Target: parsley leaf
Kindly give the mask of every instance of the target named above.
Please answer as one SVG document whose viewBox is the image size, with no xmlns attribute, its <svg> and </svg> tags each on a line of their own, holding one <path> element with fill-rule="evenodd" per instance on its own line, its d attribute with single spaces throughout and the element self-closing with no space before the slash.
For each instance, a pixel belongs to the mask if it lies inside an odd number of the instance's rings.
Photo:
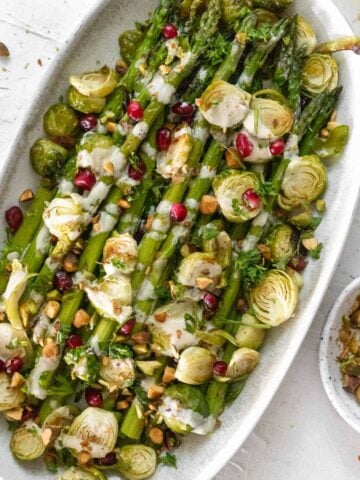
<svg viewBox="0 0 360 480">
<path fill-rule="evenodd" d="M 157 298 L 161 301 L 171 300 L 171 294 L 169 289 L 165 287 L 161 286 L 157 286 L 155 289 L 155 294 Z"/>
<path fill-rule="evenodd" d="M 212 42 L 211 48 L 208 51 L 208 58 L 212 65 L 215 66 L 221 63 L 229 51 L 230 44 L 226 40 L 222 34 L 218 34 Z"/>
<path fill-rule="evenodd" d="M 113 359 L 120 359 L 131 358 L 133 357 L 133 353 L 131 349 L 128 345 L 113 343 L 109 345 L 109 357 Z"/>
<path fill-rule="evenodd" d="M 313 259 L 317 260 L 321 257 L 320 256 L 323 246 L 323 244 L 321 243 L 319 243 L 316 248 L 310 251 L 309 250 L 309 254 Z"/>
<path fill-rule="evenodd" d="M 254 41 L 263 41 L 265 42 L 269 40 L 271 35 L 272 25 L 269 23 L 265 23 L 261 25 L 260 25 L 255 28 L 254 28 L 247 32 L 249 40 Z"/>
<path fill-rule="evenodd" d="M 320 224 L 322 220 L 322 217 L 320 216 L 314 216 L 316 217 L 312 217 L 312 219 L 310 223 L 309 228 L 313 230 L 317 230 L 316 229 Z"/>
<path fill-rule="evenodd" d="M 208 228 L 204 228 L 202 232 L 202 239 L 206 241 L 211 240 L 215 238 L 219 235 L 219 231 L 217 229 L 210 227 L 206 227 Z"/>
<path fill-rule="evenodd" d="M 263 258 L 261 254 L 258 249 L 254 249 L 249 251 L 240 251 L 236 260 L 236 264 L 237 268 L 241 271 L 241 274 L 244 291 L 248 290 L 255 286 L 263 279 L 265 275 L 266 269 L 263 265 Z"/>
<path fill-rule="evenodd" d="M 74 392 L 74 388 L 70 381 L 65 377 L 61 375 L 57 375 L 55 384 L 47 389 L 48 396 L 49 395 L 54 395 L 62 397 L 63 396 L 65 397 L 73 394 Z M 41 380 L 41 376 L 40 375 L 39 385 Z M 43 372 L 46 373 L 48 372 Z"/>
<path fill-rule="evenodd" d="M 158 458 L 158 464 L 162 464 L 170 467 L 177 468 L 176 456 L 168 452 L 167 451 L 165 455 Z"/>
<path fill-rule="evenodd" d="M 56 343 L 60 345 L 64 344 L 71 331 L 71 325 L 68 325 L 60 324 L 60 327 L 56 334 Z"/>
</svg>

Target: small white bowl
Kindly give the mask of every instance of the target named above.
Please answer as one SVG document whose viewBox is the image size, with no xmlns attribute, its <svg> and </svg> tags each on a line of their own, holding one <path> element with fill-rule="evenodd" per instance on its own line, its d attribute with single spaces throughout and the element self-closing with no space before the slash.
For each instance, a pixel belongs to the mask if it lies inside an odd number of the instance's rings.
<svg viewBox="0 0 360 480">
<path fill-rule="evenodd" d="M 360 293 L 360 276 L 349 284 L 342 292 L 333 306 L 330 312 L 322 334 L 320 346 L 320 372 L 324 388 L 332 404 L 340 416 L 360 434 L 360 405 L 356 400 L 354 395 L 346 391 L 342 387 L 342 379 L 337 358 L 340 353 L 341 349 L 338 337 L 342 321 L 342 317 L 349 314 L 356 300 Z"/>
</svg>

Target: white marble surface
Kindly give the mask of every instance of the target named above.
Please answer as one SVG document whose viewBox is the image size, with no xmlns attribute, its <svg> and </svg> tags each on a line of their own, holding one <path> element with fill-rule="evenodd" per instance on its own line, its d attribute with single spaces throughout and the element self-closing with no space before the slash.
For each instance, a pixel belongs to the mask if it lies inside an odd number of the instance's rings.
<svg viewBox="0 0 360 480">
<path fill-rule="evenodd" d="M 323 323 L 334 300 L 344 286 L 360 273 L 360 208 L 358 208 L 346 246 L 333 280 L 312 328 L 284 382 L 255 430 L 227 466 L 216 476 L 216 480 L 304 480 L 354 480 L 360 477 L 360 447 L 359 436 L 339 418 L 328 401 L 321 384 L 318 366 L 318 346 Z M 0 0 L 0 40 L 8 46 L 11 55 L 8 59 L 0 58 L 0 160 L 6 156 L 9 146 L 17 131 L 17 127 L 43 75 L 51 61 L 55 61 L 60 47 L 73 34 L 85 13 L 98 4 L 101 0 L 14 0 Z M 335 0 L 355 31 L 360 34 L 360 0 Z"/>
</svg>

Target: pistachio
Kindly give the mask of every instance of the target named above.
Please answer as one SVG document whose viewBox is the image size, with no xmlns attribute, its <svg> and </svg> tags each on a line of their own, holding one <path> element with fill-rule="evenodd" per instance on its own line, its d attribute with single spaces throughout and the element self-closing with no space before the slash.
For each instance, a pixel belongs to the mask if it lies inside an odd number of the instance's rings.
<svg viewBox="0 0 360 480">
<path fill-rule="evenodd" d="M 46 305 L 44 309 L 44 312 L 46 316 L 50 319 L 55 319 L 59 313 L 60 309 L 60 303 L 54 300 L 50 300 Z"/>
<path fill-rule="evenodd" d="M 160 445 L 162 444 L 164 439 L 164 435 L 162 430 L 156 427 L 154 427 L 150 429 L 149 433 L 149 437 L 152 442 L 156 445 Z"/>
<path fill-rule="evenodd" d="M 118 203 L 119 207 L 125 209 L 129 209 L 131 205 L 130 204 L 127 200 L 124 199 L 120 199 Z"/>
<path fill-rule="evenodd" d="M 167 384 L 175 380 L 176 377 L 175 376 L 176 369 L 172 367 L 168 366 L 166 366 L 162 377 L 162 382 L 166 384 Z"/>
<path fill-rule="evenodd" d="M 163 312 L 158 312 L 154 313 L 154 316 L 155 320 L 162 323 L 166 321 L 167 317 L 167 313 L 165 311 Z"/>
<path fill-rule="evenodd" d="M 164 394 L 165 390 L 165 388 L 161 386 L 155 384 L 150 386 L 147 393 L 147 397 L 151 400 L 159 398 Z"/>
<path fill-rule="evenodd" d="M 56 357 L 59 353 L 59 349 L 57 344 L 51 339 L 50 340 L 50 341 L 44 345 L 43 349 L 42 354 L 45 358 L 49 358 Z"/>
<path fill-rule="evenodd" d="M 4 43 L 0 42 L 0 57 L 9 57 L 10 55 L 10 53 L 8 48 Z"/>
<path fill-rule="evenodd" d="M 316 238 L 312 237 L 313 238 L 307 238 L 302 240 L 302 244 L 306 250 L 310 251 L 315 250 L 318 245 L 318 240 L 317 242 Z"/>
<path fill-rule="evenodd" d="M 65 257 L 62 264 L 63 268 L 66 272 L 71 273 L 76 272 L 78 268 L 78 260 L 77 256 L 73 253 L 69 252 Z"/>
<path fill-rule="evenodd" d="M 199 207 L 200 213 L 204 215 L 214 214 L 217 210 L 219 205 L 217 200 L 216 197 L 209 195 L 204 195 L 201 199 Z"/>
<path fill-rule="evenodd" d="M 23 203 L 31 200 L 34 198 L 34 194 L 32 190 L 31 189 L 27 189 L 23 191 L 19 198 L 19 202 Z"/>
<path fill-rule="evenodd" d="M 90 315 L 83 309 L 80 309 L 75 313 L 73 323 L 76 328 L 80 328 L 89 324 L 91 319 Z"/>
</svg>

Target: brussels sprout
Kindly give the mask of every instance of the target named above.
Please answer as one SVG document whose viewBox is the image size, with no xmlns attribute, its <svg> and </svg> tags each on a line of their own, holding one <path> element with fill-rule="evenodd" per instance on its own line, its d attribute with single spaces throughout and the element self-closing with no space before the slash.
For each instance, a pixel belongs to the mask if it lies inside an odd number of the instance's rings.
<svg viewBox="0 0 360 480">
<path fill-rule="evenodd" d="M 122 274 L 114 274 L 112 275 L 108 275 L 99 280 L 95 280 L 94 282 L 84 282 L 84 289 L 87 294 L 89 301 L 100 315 L 106 318 L 112 319 L 122 324 L 129 318 L 132 312 L 132 308 L 129 306 L 131 302 L 132 292 L 130 278 Z"/>
<path fill-rule="evenodd" d="M 136 52 L 144 37 L 144 33 L 142 31 L 135 29 L 137 30 L 128 30 L 121 33 L 118 40 L 120 48 L 120 52 L 121 56 L 129 66 L 133 60 Z"/>
<path fill-rule="evenodd" d="M 105 106 L 106 102 L 106 98 L 94 97 L 90 97 L 83 95 L 79 92 L 73 87 L 70 87 L 67 92 L 67 100 L 70 106 L 75 110 L 85 114 L 92 113 L 100 113 Z"/>
<path fill-rule="evenodd" d="M 55 197 L 45 209 L 43 213 L 43 220 L 52 235 L 56 236 L 58 240 L 66 242 L 73 241 L 82 233 L 86 224 L 87 218 L 82 209 L 82 205 L 76 201 L 76 198 L 72 197 Z"/>
<path fill-rule="evenodd" d="M 115 391 L 121 389 L 126 388 L 132 385 L 135 379 L 135 364 L 133 359 L 129 358 L 122 359 L 116 358 L 109 358 L 108 362 L 102 365 L 99 372 L 101 379 L 103 379 L 98 382 L 103 384 L 111 391 Z"/>
<path fill-rule="evenodd" d="M 215 354 L 209 350 L 204 348 L 195 346 L 196 347 L 190 347 L 186 349 L 181 353 L 176 370 L 175 376 L 180 382 L 191 385 L 199 385 L 208 381 L 212 376 L 213 365 L 216 359 Z"/>
<path fill-rule="evenodd" d="M 16 259 L 14 259 L 11 264 L 11 273 L 5 290 L 1 297 L 1 308 L 6 312 L 7 318 L 14 329 L 21 331 L 24 327 L 19 310 L 19 301 L 25 289 L 28 280 L 34 276 L 34 274 L 28 274 L 27 270 L 27 266 L 22 264 Z M 28 344 L 29 353 L 31 353 L 31 345 Z M 27 335 L 23 336 L 23 341 L 25 341 Z"/>
<path fill-rule="evenodd" d="M 214 427 L 214 419 L 209 420 L 209 410 L 206 398 L 202 392 L 197 388 L 192 386 L 181 384 L 174 384 L 167 388 L 163 397 L 163 404 L 159 407 L 159 411 L 169 429 L 177 433 L 184 434 L 192 432 L 202 434 L 208 433 Z"/>
<path fill-rule="evenodd" d="M 284 10 L 286 8 L 293 3 L 293 0 L 253 0 L 253 6 L 256 7 L 265 8 L 269 10 L 280 11 Z"/>
<path fill-rule="evenodd" d="M 249 295 L 250 305 L 257 319 L 264 323 L 268 324 L 274 327 L 279 325 L 290 319 L 293 315 L 298 302 L 299 291 L 297 285 L 292 276 L 281 270 L 274 269 L 267 272 L 265 278 L 255 287 L 251 290 Z"/>
<path fill-rule="evenodd" d="M 109 411 L 93 407 L 88 407 L 74 420 L 66 434 L 64 432 L 60 437 L 61 443 L 65 448 L 69 448 L 71 453 L 75 456 L 84 451 L 90 454 L 92 458 L 103 458 L 109 453 L 114 450 L 118 435 L 118 422 L 115 414 Z"/>
<path fill-rule="evenodd" d="M 259 196 L 258 203 L 255 207 L 248 204 L 244 195 L 247 191 L 252 191 L 256 194 L 260 187 L 260 182 L 258 177 L 255 173 L 249 172 L 240 172 L 236 170 L 223 170 L 214 180 L 213 185 L 214 191 L 220 206 L 221 211 L 227 220 L 236 223 L 243 223 L 257 216 L 260 212 L 262 208 L 262 203 Z"/>
<path fill-rule="evenodd" d="M 28 422 L 19 428 L 13 431 L 10 443 L 10 449 L 16 458 L 23 461 L 31 461 L 41 457 L 46 448 L 42 440 L 42 431 L 35 422 Z"/>
<path fill-rule="evenodd" d="M 329 135 L 325 138 L 319 136 L 315 144 L 313 149 L 316 154 L 321 158 L 326 158 L 334 156 L 341 154 L 345 147 L 348 141 L 349 135 L 349 127 L 345 125 L 340 125 L 329 131 Z"/>
<path fill-rule="evenodd" d="M 312 212 L 311 208 L 307 203 L 290 211 L 287 218 L 287 222 L 299 229 L 303 229 L 308 227 L 312 220 Z"/>
<path fill-rule="evenodd" d="M 63 427 L 71 424 L 73 420 L 80 412 L 77 406 L 71 405 L 63 406 L 57 408 L 50 413 L 45 419 L 42 424 L 43 430 L 47 427 L 52 428 L 63 428 Z"/>
<path fill-rule="evenodd" d="M 109 238 L 106 242 L 103 251 L 103 262 L 104 268 L 107 274 L 115 273 L 117 271 L 128 274 L 134 271 L 137 261 L 137 244 L 134 238 L 128 233 L 116 235 Z"/>
<path fill-rule="evenodd" d="M 296 251 L 297 244 L 294 230 L 288 225 L 284 224 L 280 224 L 273 227 L 267 237 L 266 243 L 270 249 L 271 253 L 271 258 L 273 262 L 278 262 L 284 259 L 288 259 L 295 255 Z"/>
<path fill-rule="evenodd" d="M 338 65 L 335 59 L 328 55 L 324 54 L 314 53 L 307 58 L 304 64 L 302 74 L 302 88 L 311 95 L 316 95 L 324 91 L 331 91 L 337 87 L 338 83 Z"/>
<path fill-rule="evenodd" d="M 256 17 L 257 22 L 257 26 L 260 26 L 264 24 L 268 24 L 273 25 L 279 20 L 276 14 L 266 9 L 260 8 L 254 10 Z"/>
<path fill-rule="evenodd" d="M 202 308 L 194 302 L 190 301 L 182 301 L 178 302 L 172 302 L 160 307 L 147 319 L 146 324 L 151 336 L 151 346 L 154 351 L 163 355 L 178 358 L 179 352 L 188 347 L 193 346 L 198 344 L 199 340 L 196 335 L 196 330 L 202 327 Z M 176 333 L 181 331 L 181 336 Z"/>
<path fill-rule="evenodd" d="M 227 368 L 226 374 L 224 378 L 230 381 L 235 381 L 240 379 L 240 378 L 250 374 L 254 370 L 258 364 L 260 360 L 260 354 L 256 350 L 249 348 L 243 347 L 238 349 L 233 353 Z"/>
<path fill-rule="evenodd" d="M 78 132 L 79 127 L 78 124 L 78 118 L 76 114 L 72 108 L 65 103 L 59 103 L 51 106 L 44 115 L 43 124 L 44 131 L 50 136 L 75 136 Z"/>
<path fill-rule="evenodd" d="M 81 150 L 86 150 L 90 153 L 95 149 L 99 148 L 104 149 L 109 149 L 114 146 L 114 142 L 112 138 L 103 134 L 93 133 L 94 134 L 84 136 L 81 141 L 80 146 Z"/>
<path fill-rule="evenodd" d="M 287 106 L 273 99 L 256 97 L 251 101 L 250 110 L 244 121 L 244 126 L 249 133 L 259 139 L 267 139 L 271 140 L 285 135 L 291 131 L 294 121 L 294 114 Z"/>
<path fill-rule="evenodd" d="M 28 338 L 24 330 L 15 329 L 8 323 L 2 322 L 0 325 L 0 360 L 5 361 L 15 356 L 19 357 L 23 359 L 27 362 L 31 359 L 33 352 L 30 340 Z"/>
<path fill-rule="evenodd" d="M 290 210 L 301 205 L 305 202 L 311 202 L 317 199 L 325 190 L 327 186 L 327 173 L 326 169 L 317 155 L 308 155 L 293 160 L 289 164 L 285 172 L 281 187 L 281 192 L 278 198 L 278 203 L 280 207 L 286 210 Z"/>
<path fill-rule="evenodd" d="M 69 80 L 69 83 L 79 92 L 83 95 L 90 97 L 100 98 L 105 97 L 112 93 L 116 87 L 118 82 L 118 74 L 114 70 L 110 69 L 106 66 L 97 71 L 85 73 L 78 75 L 72 75 Z"/>
<path fill-rule="evenodd" d="M 149 478 L 155 472 L 157 461 L 155 450 L 148 446 L 140 444 L 135 444 L 131 445 L 126 445 L 120 448 L 117 452 L 117 460 L 116 469 L 128 480 L 141 480 Z"/>
<path fill-rule="evenodd" d="M 315 33 L 311 25 L 305 18 L 300 15 L 296 16 L 296 48 L 303 50 L 305 55 L 307 56 L 311 54 L 315 48 L 317 43 L 317 38 Z"/>
<path fill-rule="evenodd" d="M 210 124 L 223 129 L 233 128 L 239 125 L 244 119 L 248 112 L 251 99 L 251 95 L 245 91 L 236 86 L 221 80 L 216 80 L 205 90 L 200 99 L 200 109 L 204 117 Z"/>
<path fill-rule="evenodd" d="M 92 467 L 88 469 L 73 466 L 64 472 L 61 476 L 56 479 L 59 480 L 108 480 L 105 474 Z"/>
<path fill-rule="evenodd" d="M 251 1 L 247 0 L 241 0 L 239 3 L 239 0 L 221 0 L 222 19 L 228 27 L 236 26 L 236 22 L 242 14 L 242 7 L 247 7 L 251 8 Z"/>
<path fill-rule="evenodd" d="M 10 378 L 4 373 L 0 373 L 0 412 L 5 411 L 19 407 L 25 400 L 26 396 L 19 388 L 11 387 Z"/>
<path fill-rule="evenodd" d="M 242 316 L 241 323 L 249 326 L 240 326 L 235 336 L 236 342 L 239 347 L 244 347 L 256 350 L 262 345 L 264 339 L 266 334 L 265 330 L 261 328 L 254 327 L 251 325 L 258 325 L 257 319 L 252 315 L 247 313 Z"/>
<path fill-rule="evenodd" d="M 191 287 L 197 287 L 203 290 L 214 290 L 217 286 L 222 273 L 222 267 L 218 264 L 214 255 L 208 253 L 198 252 L 194 252 L 186 257 L 182 260 L 176 275 L 176 279 L 180 284 Z"/>
<path fill-rule="evenodd" d="M 68 158 L 68 151 L 64 148 L 48 139 L 38 139 L 30 149 L 30 158 L 32 166 L 35 172 L 44 177 L 51 177 L 56 174 L 57 174 Z"/>
</svg>

